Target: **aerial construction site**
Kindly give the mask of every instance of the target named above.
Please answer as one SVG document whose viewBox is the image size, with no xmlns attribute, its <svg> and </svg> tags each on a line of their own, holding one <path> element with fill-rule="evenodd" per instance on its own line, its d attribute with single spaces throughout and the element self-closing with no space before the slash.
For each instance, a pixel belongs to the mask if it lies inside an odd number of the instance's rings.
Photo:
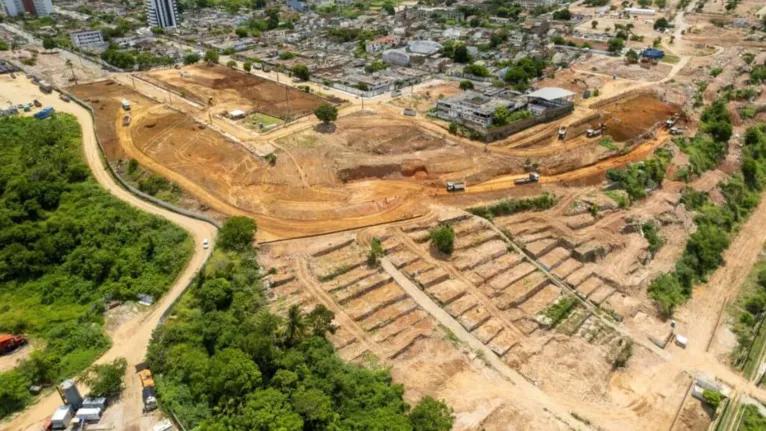
<svg viewBox="0 0 766 431">
<path fill-rule="evenodd" d="M 455 430 L 741 430 L 750 419 L 747 406 L 754 406 L 766 417 L 766 392 L 763 388 L 766 338 L 761 328 L 763 309 L 754 315 L 757 322 L 741 318 L 751 305 L 766 235 L 766 202 L 744 198 L 761 166 L 746 169 L 766 118 L 766 97 L 754 71 L 766 62 L 766 42 L 709 21 L 726 13 L 709 4 L 680 9 L 661 46 L 668 62 L 629 62 L 620 56 L 587 53 L 567 65 L 553 65 L 527 92 L 517 92 L 531 112 L 555 98 L 534 100 L 534 90 L 551 89 L 573 105 L 570 113 L 530 125 L 500 139 L 478 139 L 461 123 L 439 114 L 437 104 L 459 100 L 466 90 L 497 97 L 489 79 L 470 84 L 442 72 L 400 90 L 362 97 L 317 80 L 302 82 L 282 73 L 203 63 L 154 70 L 110 73 L 58 87 L 82 106 L 43 95 L 43 102 L 64 111 L 92 109 L 94 134 L 111 169 L 123 176 L 130 162 L 174 185 L 179 196 L 171 204 L 222 222 L 232 216 L 246 216 L 258 224 L 254 241 L 260 265 L 267 270 L 265 294 L 271 311 L 284 316 L 295 304 L 308 313 L 320 304 L 334 313 L 337 330 L 328 336 L 343 361 L 374 369 L 387 368 L 412 404 L 429 394 L 453 408 Z M 18 96 L 39 97 L 33 84 L 0 76 L 0 103 Z M 702 241 L 713 237 L 709 224 L 727 232 L 714 258 L 702 250 Z M 643 19 L 632 19 L 635 36 L 654 38 L 655 28 Z M 575 26 L 578 44 L 597 29 L 588 18 Z M 338 110 L 335 121 L 320 121 L 314 111 L 328 105 Z M 713 130 L 721 122 L 728 124 L 730 134 L 723 139 Z M 620 24 L 622 18 L 602 17 L 599 26 Z M 738 9 L 754 13 L 758 2 L 742 2 Z M 593 14 L 584 4 L 569 7 L 572 13 Z M 448 247 L 437 242 L 440 234 L 450 238 Z"/>
</svg>

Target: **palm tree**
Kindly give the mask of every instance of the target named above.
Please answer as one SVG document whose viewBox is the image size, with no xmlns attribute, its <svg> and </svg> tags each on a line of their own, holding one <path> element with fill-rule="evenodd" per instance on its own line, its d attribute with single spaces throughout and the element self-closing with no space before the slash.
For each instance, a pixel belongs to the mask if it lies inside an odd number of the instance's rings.
<svg viewBox="0 0 766 431">
<path fill-rule="evenodd" d="M 286 331 L 286 344 L 291 345 L 303 338 L 305 331 L 305 324 L 302 312 L 297 304 L 295 304 L 290 307 L 288 311 Z"/>
</svg>

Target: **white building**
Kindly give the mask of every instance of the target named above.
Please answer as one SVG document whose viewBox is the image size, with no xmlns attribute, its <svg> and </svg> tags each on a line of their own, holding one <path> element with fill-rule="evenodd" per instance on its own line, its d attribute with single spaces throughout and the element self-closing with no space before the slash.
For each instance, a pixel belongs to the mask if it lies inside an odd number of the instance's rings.
<svg viewBox="0 0 766 431">
<path fill-rule="evenodd" d="M 174 28 L 178 26 L 179 22 L 179 15 L 176 0 L 146 0 L 148 21 L 151 27 Z"/>
<path fill-rule="evenodd" d="M 389 64 L 401 66 L 405 66 L 409 65 L 410 61 L 410 56 L 404 50 L 396 49 L 390 49 L 383 52 L 382 57 L 383 61 Z"/>
<path fill-rule="evenodd" d="M 45 16 L 54 13 L 53 5 L 51 0 L 3 0 L 3 3 L 6 14 L 11 17 L 19 16 L 19 14 L 26 13 L 36 16 Z"/>
<path fill-rule="evenodd" d="M 624 11 L 629 14 L 634 15 L 655 15 L 656 11 L 652 9 L 630 8 L 626 8 Z"/>
<path fill-rule="evenodd" d="M 79 48 L 84 47 L 99 46 L 105 43 L 102 30 L 85 30 L 81 31 L 75 32 L 70 33 L 70 37 L 74 46 Z"/>
<path fill-rule="evenodd" d="M 408 43 L 408 48 L 410 52 L 423 55 L 430 55 L 435 53 L 439 51 L 442 47 L 442 45 L 434 41 L 428 40 L 413 40 Z"/>
<path fill-rule="evenodd" d="M 528 8 L 533 8 L 539 6 L 549 7 L 563 2 L 560 0 L 520 0 L 518 3 L 522 6 Z"/>
</svg>

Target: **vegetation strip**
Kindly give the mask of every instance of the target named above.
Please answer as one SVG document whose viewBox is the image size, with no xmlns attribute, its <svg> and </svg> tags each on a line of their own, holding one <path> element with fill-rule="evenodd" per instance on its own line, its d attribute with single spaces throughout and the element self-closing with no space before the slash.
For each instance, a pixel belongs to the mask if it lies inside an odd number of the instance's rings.
<svg viewBox="0 0 766 431">
<path fill-rule="evenodd" d="M 192 242 L 183 230 L 160 218 L 143 213 L 114 198 L 93 181 L 82 156 L 80 127 L 70 115 L 56 114 L 43 122 L 30 117 L 0 120 L 0 134 L 3 138 L 0 155 L 3 167 L 0 171 L 0 238 L 0 332 L 23 333 L 44 341 L 45 349 L 35 351 L 16 369 L 0 374 L 0 418 L 23 408 L 32 399 L 28 391 L 30 385 L 48 385 L 78 374 L 110 346 L 110 342 L 102 328 L 107 302 L 113 300 L 133 300 L 140 294 L 158 297 L 164 293 L 184 266 L 192 251 Z"/>
</svg>

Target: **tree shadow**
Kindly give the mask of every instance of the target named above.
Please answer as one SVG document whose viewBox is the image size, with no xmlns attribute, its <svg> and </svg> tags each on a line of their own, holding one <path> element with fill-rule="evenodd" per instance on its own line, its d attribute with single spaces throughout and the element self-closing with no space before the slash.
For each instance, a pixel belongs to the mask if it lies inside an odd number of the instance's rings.
<svg viewBox="0 0 766 431">
<path fill-rule="evenodd" d="M 317 132 L 321 133 L 328 134 L 334 133 L 336 129 L 336 125 L 333 123 L 320 123 L 315 126 L 314 130 Z"/>
</svg>

